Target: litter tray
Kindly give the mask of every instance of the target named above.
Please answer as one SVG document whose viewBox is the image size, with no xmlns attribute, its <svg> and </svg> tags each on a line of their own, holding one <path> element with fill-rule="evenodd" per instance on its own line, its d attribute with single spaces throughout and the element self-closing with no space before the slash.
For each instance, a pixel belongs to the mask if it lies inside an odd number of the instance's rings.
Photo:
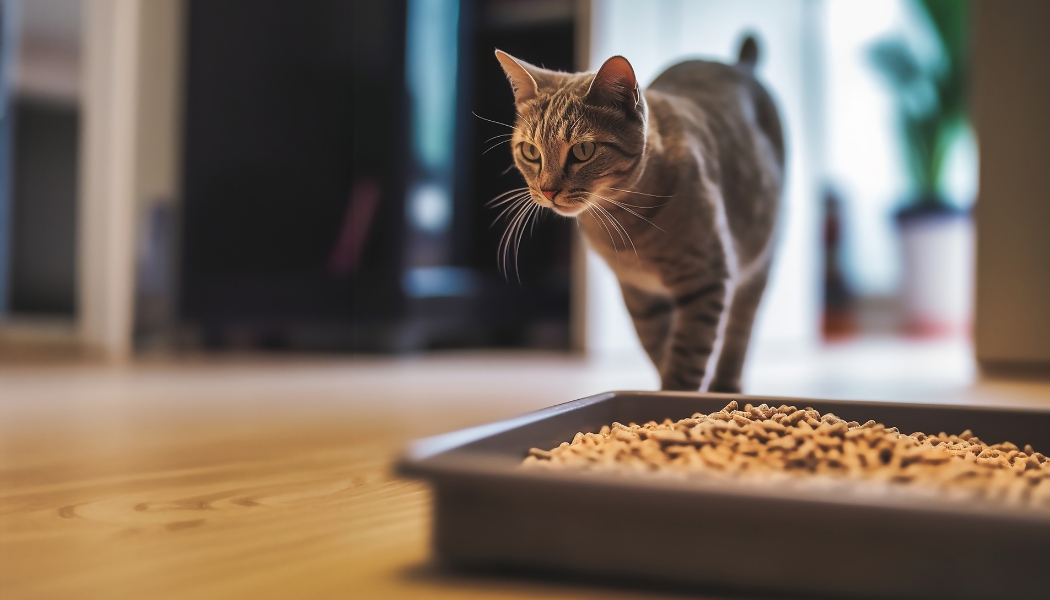
<svg viewBox="0 0 1050 600">
<path fill-rule="evenodd" d="M 530 447 L 550 448 L 614 421 L 643 423 L 718 411 L 728 403 L 807 406 L 861 423 L 870 419 L 904 431 L 959 433 L 968 428 L 988 444 L 1009 441 L 1050 450 L 1050 411 L 873 402 L 827 401 L 716 394 L 611 392 L 558 405 L 515 418 L 416 441 L 397 463 L 399 475 L 427 480 L 434 490 L 432 547 L 440 563 L 456 568 L 507 569 L 583 577 L 591 581 L 658 583 L 701 590 L 730 589 L 841 597 L 992 598 L 1050 598 L 1050 512 L 977 502 L 966 503 L 901 494 L 867 495 L 747 484 L 730 480 L 698 477 L 683 479 L 519 468 Z"/>
</svg>

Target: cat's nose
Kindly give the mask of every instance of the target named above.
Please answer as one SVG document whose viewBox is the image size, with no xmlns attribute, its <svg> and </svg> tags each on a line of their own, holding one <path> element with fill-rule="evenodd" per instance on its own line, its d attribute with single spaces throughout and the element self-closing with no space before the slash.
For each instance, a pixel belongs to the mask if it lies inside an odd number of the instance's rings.
<svg viewBox="0 0 1050 600">
<path fill-rule="evenodd" d="M 561 190 L 542 190 L 542 194 L 549 200 L 553 200 L 554 196 Z"/>
</svg>

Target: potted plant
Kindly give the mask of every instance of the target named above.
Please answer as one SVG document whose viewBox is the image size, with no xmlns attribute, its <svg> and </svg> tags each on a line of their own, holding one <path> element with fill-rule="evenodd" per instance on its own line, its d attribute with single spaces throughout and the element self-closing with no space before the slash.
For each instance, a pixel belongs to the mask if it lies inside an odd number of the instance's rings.
<svg viewBox="0 0 1050 600">
<path fill-rule="evenodd" d="M 884 39 L 871 46 L 870 59 L 888 84 L 894 98 L 902 149 L 911 188 L 909 196 L 896 215 L 901 237 L 903 264 L 901 294 L 905 326 L 911 333 L 936 334 L 962 331 L 968 329 L 972 304 L 973 230 L 970 212 L 958 207 L 946 193 L 947 162 L 951 152 L 969 131 L 967 104 L 968 3 L 962 0 L 912 0 L 911 5 L 919 17 L 916 30 L 910 35 L 899 34 Z"/>
</svg>

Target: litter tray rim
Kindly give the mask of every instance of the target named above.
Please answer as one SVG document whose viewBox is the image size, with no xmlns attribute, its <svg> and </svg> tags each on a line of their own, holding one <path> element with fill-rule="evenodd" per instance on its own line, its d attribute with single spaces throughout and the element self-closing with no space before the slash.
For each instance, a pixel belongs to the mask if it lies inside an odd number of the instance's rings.
<svg viewBox="0 0 1050 600">
<path fill-rule="evenodd" d="M 1033 526 L 1050 528 L 1050 511 L 1015 507 L 991 501 L 960 502 L 956 501 L 936 502 L 933 495 L 926 497 L 904 494 L 869 496 L 833 493 L 816 488 L 756 485 L 727 479 L 682 478 L 593 472 L 520 469 L 521 459 L 462 450 L 464 445 L 600 403 L 613 402 L 626 396 L 667 396 L 688 398 L 737 400 L 741 406 L 745 403 L 805 406 L 824 405 L 872 406 L 886 408 L 941 410 L 954 413 L 988 411 L 1026 415 L 1036 414 L 1050 416 L 1050 409 L 1041 408 L 854 400 L 837 400 L 736 394 L 618 390 L 596 394 L 492 422 L 415 440 L 406 447 L 395 461 L 394 470 L 398 476 L 426 481 L 435 485 L 447 483 L 482 485 L 501 485 L 526 482 L 540 490 L 567 488 L 595 488 L 607 493 L 629 491 L 631 496 L 645 492 L 672 497 L 745 497 L 752 500 L 863 510 L 898 512 L 912 516 L 923 514 L 933 518 L 958 518 L 1026 523 Z"/>
</svg>

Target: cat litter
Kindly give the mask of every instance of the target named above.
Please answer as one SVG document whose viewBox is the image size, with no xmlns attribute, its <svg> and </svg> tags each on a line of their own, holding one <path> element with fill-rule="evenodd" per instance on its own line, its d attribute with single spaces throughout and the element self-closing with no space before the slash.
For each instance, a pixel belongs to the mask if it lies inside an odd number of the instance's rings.
<svg viewBox="0 0 1050 600">
<path fill-rule="evenodd" d="M 861 424 L 808 408 L 746 404 L 742 410 L 734 400 L 720 411 L 708 414 L 696 413 L 685 420 L 605 425 L 596 433 L 577 433 L 572 441 L 551 449 L 532 448 L 522 465 L 529 468 L 574 469 L 593 471 L 651 473 L 675 477 L 703 476 L 736 477 L 757 481 L 822 480 L 825 484 L 844 483 L 866 485 L 868 491 L 880 489 L 921 493 L 933 491 L 964 499 L 976 498 L 1050 510 L 1050 459 L 1027 444 L 1022 449 L 1010 442 L 987 444 L 967 430 L 958 435 L 914 433 L 907 435 L 871 420 Z"/>
</svg>

